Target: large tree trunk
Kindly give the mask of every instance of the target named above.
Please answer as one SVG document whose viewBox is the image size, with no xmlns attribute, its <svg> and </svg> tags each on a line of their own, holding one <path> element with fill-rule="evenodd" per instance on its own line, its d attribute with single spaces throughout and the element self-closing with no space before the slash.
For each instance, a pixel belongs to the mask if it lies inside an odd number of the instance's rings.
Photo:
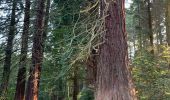
<svg viewBox="0 0 170 100">
<path fill-rule="evenodd" d="M 166 0 L 166 31 L 167 37 L 166 35 L 167 39 L 166 38 L 167 42 L 167 43 L 170 47 L 170 0 Z"/>
<path fill-rule="evenodd" d="M 17 82 L 15 96 L 15 100 L 24 100 L 25 86 L 26 78 L 25 80 L 26 74 L 26 69 L 27 57 L 28 41 L 29 27 L 30 9 L 30 0 L 25 0 L 25 9 L 24 24 L 22 36 L 21 52 L 20 58 L 19 69 L 17 78 Z"/>
<path fill-rule="evenodd" d="M 45 0 L 37 0 L 36 11 L 36 17 L 34 33 L 33 40 L 32 57 L 32 65 L 30 69 L 30 75 L 28 80 L 27 87 L 26 100 L 38 100 L 38 94 L 40 78 L 41 69 L 43 58 L 43 43 L 44 45 L 43 36 L 43 25 L 44 27 L 43 23 L 44 13 Z"/>
<path fill-rule="evenodd" d="M 3 74 L 2 79 L 1 83 L 2 81 L 0 88 L 0 97 L 2 97 L 2 96 L 7 90 L 9 80 L 10 72 L 11 63 L 11 59 L 13 48 L 13 41 L 15 34 L 15 24 L 16 26 L 15 17 L 16 17 L 15 12 L 17 11 L 15 11 L 17 3 L 17 0 L 13 0 L 12 9 L 11 19 L 10 24 L 8 36 L 7 41 L 7 45 L 5 51 L 5 55 Z"/>
<path fill-rule="evenodd" d="M 128 60 L 127 41 L 127 36 L 125 28 L 125 17 L 124 0 L 101 0 L 101 14 L 106 15 L 107 15 L 105 19 L 105 28 L 106 32 L 103 34 L 102 39 L 104 43 L 100 46 L 99 53 L 99 57 L 97 67 L 97 89 L 95 97 L 95 100 L 136 100 L 133 85 L 128 67 Z"/>
</svg>

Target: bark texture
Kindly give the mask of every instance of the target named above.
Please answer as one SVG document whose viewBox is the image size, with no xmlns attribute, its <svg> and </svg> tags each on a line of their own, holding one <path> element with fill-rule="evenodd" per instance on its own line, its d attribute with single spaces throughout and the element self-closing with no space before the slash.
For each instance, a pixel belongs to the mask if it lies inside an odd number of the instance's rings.
<svg viewBox="0 0 170 100">
<path fill-rule="evenodd" d="M 97 68 L 97 64 L 96 66 L 97 62 L 97 51 L 93 49 L 92 48 L 90 56 L 88 58 L 86 64 L 87 66 L 86 71 L 87 75 L 86 78 L 87 76 L 86 84 L 90 85 L 94 87 L 95 87 L 96 80 Z"/>
<path fill-rule="evenodd" d="M 127 41 L 127 36 L 125 28 L 125 15 L 124 0 L 101 0 L 101 14 L 106 15 L 108 16 L 105 19 L 105 28 L 106 32 L 104 33 L 103 34 L 102 39 L 104 43 L 100 46 L 99 53 L 99 57 L 97 67 L 97 88 L 95 98 L 95 100 L 136 100 L 135 93 L 129 70 L 128 69 L 128 60 Z"/>
<path fill-rule="evenodd" d="M 26 70 L 27 58 L 28 42 L 29 26 L 30 20 L 29 22 L 30 14 L 30 0 L 25 0 L 25 9 L 24 24 L 22 36 L 21 51 L 20 60 L 18 74 L 17 78 L 17 82 L 15 96 L 15 100 L 24 100 L 25 86 L 26 78 L 25 80 L 26 76 Z"/>
<path fill-rule="evenodd" d="M 167 42 L 167 43 L 170 47 L 170 0 L 166 0 L 166 28 L 167 40 L 166 38 Z"/>
<path fill-rule="evenodd" d="M 43 25 L 44 23 L 43 22 L 44 14 L 45 0 L 37 0 L 36 9 L 36 18 L 34 28 L 35 26 L 33 40 L 32 57 L 32 65 L 30 69 L 30 74 L 27 85 L 26 98 L 24 99 L 29 100 L 38 100 L 38 94 L 40 78 L 41 69 L 42 65 L 43 55 L 43 43 L 44 45 L 43 36 L 43 31 L 44 25 Z"/>
<path fill-rule="evenodd" d="M 2 79 L 1 83 L 2 81 L 0 88 L 0 98 L 7 90 L 9 80 L 10 72 L 11 63 L 11 59 L 13 48 L 13 41 L 15 34 L 15 27 L 16 23 L 15 19 L 16 15 L 16 11 L 15 11 L 17 3 L 17 0 L 13 0 L 12 3 L 12 10 L 10 24 L 9 28 L 9 32 L 7 36 L 7 45 L 5 51 L 5 57 L 3 69 L 3 74 Z"/>
</svg>

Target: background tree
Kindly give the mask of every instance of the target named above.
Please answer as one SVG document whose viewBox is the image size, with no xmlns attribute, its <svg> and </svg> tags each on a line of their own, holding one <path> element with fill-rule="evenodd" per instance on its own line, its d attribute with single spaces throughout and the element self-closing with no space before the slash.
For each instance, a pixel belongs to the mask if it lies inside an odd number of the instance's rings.
<svg viewBox="0 0 170 100">
<path fill-rule="evenodd" d="M 170 1 L 166 0 L 166 27 L 167 39 L 166 39 L 169 46 L 170 44 L 170 27 L 169 29 L 170 25 L 169 22 L 170 24 L 170 5 L 169 7 Z"/>
<path fill-rule="evenodd" d="M 25 0 L 25 11 L 24 20 L 24 24 L 22 36 L 21 50 L 19 69 L 18 71 L 17 82 L 15 96 L 15 100 L 22 100 L 24 99 L 25 91 L 26 74 L 26 72 L 27 59 L 28 43 L 28 38 L 29 32 L 30 14 L 30 2 L 29 0 Z"/>
<path fill-rule="evenodd" d="M 16 19 L 16 11 L 15 13 L 16 9 L 17 1 L 15 0 L 13 0 L 12 5 L 12 11 L 10 21 L 9 31 L 8 36 L 7 43 L 5 51 L 5 56 L 4 65 L 3 72 L 2 81 L 0 89 L 0 96 L 3 96 L 7 90 L 9 79 L 10 71 L 11 63 L 11 59 L 13 48 L 13 41 L 15 34 L 16 29 L 15 28 L 16 22 L 15 17 Z"/>
</svg>

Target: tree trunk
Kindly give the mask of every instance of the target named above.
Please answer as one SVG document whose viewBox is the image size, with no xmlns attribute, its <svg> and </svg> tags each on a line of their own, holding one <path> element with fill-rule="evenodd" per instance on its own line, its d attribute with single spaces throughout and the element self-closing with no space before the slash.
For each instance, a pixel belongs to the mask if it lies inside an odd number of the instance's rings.
<svg viewBox="0 0 170 100">
<path fill-rule="evenodd" d="M 166 35 L 167 39 L 166 38 L 167 42 L 168 46 L 170 46 L 170 0 L 166 0 L 166 31 L 167 37 Z"/>
<path fill-rule="evenodd" d="M 87 76 L 86 76 L 87 78 L 86 82 L 88 85 L 95 86 L 96 80 L 97 68 L 97 64 L 96 66 L 97 62 L 96 60 L 97 58 L 97 51 L 93 49 L 92 48 L 90 56 L 88 58 L 86 64 L 87 62 L 87 66 L 86 70 Z"/>
<path fill-rule="evenodd" d="M 143 36 L 141 30 L 141 26 L 142 28 L 141 22 L 142 22 L 140 18 L 138 18 L 138 27 L 137 31 L 138 35 L 137 33 L 138 45 L 137 49 L 138 47 L 140 51 L 143 47 L 143 45 L 142 44 L 144 40 L 142 41 Z M 139 16 L 140 12 L 141 7 L 142 8 L 140 3 L 138 3 L 137 6 L 137 13 Z"/>
<path fill-rule="evenodd" d="M 151 49 L 151 53 L 154 54 L 154 50 L 153 39 L 153 35 L 152 26 L 152 22 L 151 9 L 151 4 L 150 0 L 147 0 L 148 6 L 147 5 L 148 10 L 147 8 L 148 12 L 148 19 L 149 33 L 149 38 Z"/>
<path fill-rule="evenodd" d="M 27 87 L 26 100 L 38 100 L 38 93 L 40 78 L 41 69 L 43 58 L 43 43 L 44 45 L 43 36 L 43 24 L 44 12 L 45 0 L 37 0 L 36 11 L 36 16 L 34 33 L 33 40 L 32 57 L 32 67 L 30 69 L 30 75 L 28 80 Z"/>
<path fill-rule="evenodd" d="M 133 86 L 132 80 L 128 68 L 128 60 L 127 41 L 127 36 L 125 28 L 125 15 L 124 0 L 101 0 L 101 11 L 103 15 L 107 15 L 105 18 L 105 28 L 106 32 L 104 33 L 102 37 L 102 41 L 105 42 L 100 46 L 99 53 L 99 57 L 97 65 L 97 89 L 95 97 L 95 100 L 136 100 L 135 96 L 135 92 Z"/>
<path fill-rule="evenodd" d="M 77 71 L 78 73 L 78 68 L 77 66 L 74 70 L 74 74 L 73 83 L 73 100 L 77 100 L 78 90 L 79 92 L 78 83 L 78 78 L 77 73 L 78 75 Z"/>
<path fill-rule="evenodd" d="M 45 44 L 44 44 L 46 39 L 48 28 L 49 17 L 50 7 L 50 1 L 52 0 L 47 0 L 46 4 L 46 8 L 45 12 L 46 10 L 45 15 L 44 26 L 43 39 L 44 42 L 43 45 L 45 48 Z"/>
<path fill-rule="evenodd" d="M 20 59 L 19 68 L 17 79 L 17 82 L 15 96 L 15 100 L 24 100 L 25 86 L 26 78 L 25 80 L 26 74 L 26 68 L 27 58 L 28 42 L 29 26 L 30 20 L 29 22 L 30 14 L 30 0 L 25 0 L 25 9 L 24 24 L 22 36 L 22 40 L 21 51 Z"/>
<path fill-rule="evenodd" d="M 15 11 L 17 3 L 17 0 L 13 0 L 12 9 L 11 19 L 10 24 L 8 36 L 7 41 L 7 45 L 5 51 L 5 57 L 3 71 L 2 82 L 0 88 L 0 97 L 2 97 L 2 96 L 7 90 L 9 80 L 10 72 L 11 63 L 11 59 L 13 48 L 13 41 L 15 34 L 15 24 L 16 26 L 15 17 L 16 17 L 15 12 L 17 11 Z"/>
</svg>

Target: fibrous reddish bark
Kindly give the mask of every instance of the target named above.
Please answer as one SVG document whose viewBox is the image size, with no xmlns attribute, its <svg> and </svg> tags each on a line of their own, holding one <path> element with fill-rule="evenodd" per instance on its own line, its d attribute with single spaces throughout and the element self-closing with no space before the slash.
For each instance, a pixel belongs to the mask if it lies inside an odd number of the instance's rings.
<svg viewBox="0 0 170 100">
<path fill-rule="evenodd" d="M 127 36 L 125 28 L 125 15 L 124 0 L 101 0 L 101 14 L 106 16 L 104 21 L 105 23 L 105 28 L 106 32 L 102 34 L 102 40 L 103 44 L 99 46 L 99 57 L 97 65 L 97 82 L 96 86 L 97 86 L 95 98 L 95 100 L 136 100 L 135 93 L 133 86 L 132 80 L 128 68 L 128 61 L 127 40 Z"/>
<path fill-rule="evenodd" d="M 30 74 L 27 85 L 26 98 L 24 99 L 29 100 L 38 100 L 38 94 L 40 78 L 41 69 L 43 57 L 43 47 L 44 41 L 43 36 L 43 32 L 44 24 L 43 26 L 44 20 L 43 22 L 44 14 L 45 0 L 37 0 L 36 9 L 36 18 L 34 28 L 35 26 L 33 40 L 32 57 L 32 65 L 30 69 Z"/>
</svg>

